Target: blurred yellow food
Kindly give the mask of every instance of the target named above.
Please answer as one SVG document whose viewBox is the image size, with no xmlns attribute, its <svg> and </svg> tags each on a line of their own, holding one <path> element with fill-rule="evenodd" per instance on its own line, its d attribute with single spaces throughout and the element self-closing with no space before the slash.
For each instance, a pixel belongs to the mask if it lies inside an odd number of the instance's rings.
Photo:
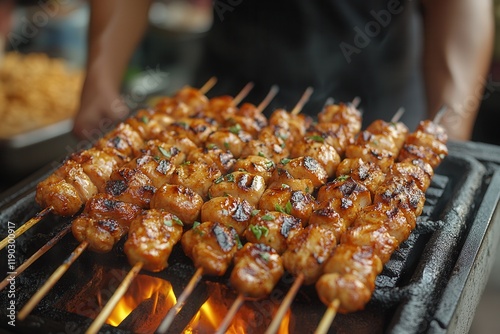
<svg viewBox="0 0 500 334">
<path fill-rule="evenodd" d="M 0 138 L 8 138 L 18 134 L 39 128 L 73 117 L 78 107 L 83 79 L 83 71 L 71 71 L 66 66 L 64 60 L 50 58 L 44 54 L 29 54 L 25 55 L 13 52 L 6 54 L 0 66 Z"/>
</svg>

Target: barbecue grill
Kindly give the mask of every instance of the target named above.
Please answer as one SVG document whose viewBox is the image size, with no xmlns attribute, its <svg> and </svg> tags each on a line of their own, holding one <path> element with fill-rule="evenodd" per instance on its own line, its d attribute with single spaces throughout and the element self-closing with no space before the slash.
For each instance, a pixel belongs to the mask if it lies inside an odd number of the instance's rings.
<svg viewBox="0 0 500 334">
<path fill-rule="evenodd" d="M 500 195 L 500 148 L 486 144 L 450 142 L 450 154 L 439 167 L 426 194 L 426 205 L 415 230 L 392 257 L 377 280 L 373 298 L 363 311 L 345 315 L 337 314 L 330 331 L 334 333 L 466 333 L 471 323 L 475 309 L 487 280 L 500 234 L 500 213 L 497 209 Z M 0 293 L 2 319 L 0 329 L 15 333 L 77 333 L 84 332 L 130 269 L 123 251 L 123 241 L 109 254 L 84 253 L 27 318 L 23 321 L 15 320 L 15 327 L 8 324 L 8 304 L 14 299 L 17 312 L 79 243 L 69 234 Z M 170 267 L 159 273 L 141 272 L 118 305 L 129 309 L 113 314 L 101 331 L 108 333 L 151 333 L 157 328 L 196 269 L 178 246 L 170 257 Z M 170 328 L 171 333 L 183 332 L 209 333 L 215 330 L 237 295 L 227 286 L 228 275 L 220 278 L 204 277 Z M 35 185 L 53 171 L 54 167 L 48 167 L 2 195 L 0 202 L 0 238 L 7 237 L 8 221 L 17 228 L 40 210 L 34 201 Z M 293 277 L 285 275 L 267 300 L 247 301 L 237 314 L 229 330 L 237 332 L 260 333 L 266 329 L 282 299 L 293 282 Z M 300 333 L 311 332 L 318 324 L 326 308 L 319 300 L 313 287 L 302 287 L 282 323 L 280 332 Z M 71 219 L 50 215 L 15 241 L 15 267 L 19 265 L 67 225 L 71 223 Z M 1 273 L 5 275 L 12 270 L 7 265 L 8 252 L 5 248 L 1 253 Z"/>
</svg>

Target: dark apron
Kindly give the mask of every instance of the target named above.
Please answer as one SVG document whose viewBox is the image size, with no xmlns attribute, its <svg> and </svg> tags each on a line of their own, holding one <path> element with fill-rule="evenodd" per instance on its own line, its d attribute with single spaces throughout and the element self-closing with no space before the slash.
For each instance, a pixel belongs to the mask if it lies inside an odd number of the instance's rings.
<svg viewBox="0 0 500 334">
<path fill-rule="evenodd" d="M 220 80 L 210 94 L 235 94 L 249 81 L 255 82 L 255 87 L 248 99 L 256 104 L 262 99 L 273 84 L 280 86 L 280 92 L 266 112 L 278 107 L 292 108 L 307 87 L 312 86 L 315 92 L 303 112 L 313 115 L 318 113 L 328 97 L 332 97 L 337 101 L 350 101 L 356 96 L 361 97 L 365 125 L 377 118 L 389 119 L 400 106 L 407 110 L 402 120 L 412 129 L 425 117 L 425 99 L 421 69 L 422 31 L 419 1 L 355 0 L 346 1 L 262 0 L 215 0 L 214 5 L 214 24 L 207 38 L 203 62 L 196 85 L 199 85 L 213 74 Z"/>
</svg>

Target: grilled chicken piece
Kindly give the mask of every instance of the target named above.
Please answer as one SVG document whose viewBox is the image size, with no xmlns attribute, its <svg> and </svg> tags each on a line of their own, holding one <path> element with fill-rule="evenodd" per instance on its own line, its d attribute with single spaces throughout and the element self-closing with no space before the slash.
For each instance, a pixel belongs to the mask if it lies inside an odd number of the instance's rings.
<svg viewBox="0 0 500 334">
<path fill-rule="evenodd" d="M 170 182 L 173 184 L 182 185 L 193 190 L 201 196 L 205 201 L 208 197 L 208 192 L 214 181 L 222 175 L 218 169 L 205 163 L 196 163 L 186 163 L 177 167 L 173 174 Z"/>
<path fill-rule="evenodd" d="M 178 101 L 181 101 L 187 105 L 190 109 L 196 112 L 202 111 L 207 107 L 209 103 L 209 99 L 205 95 L 201 94 L 198 89 L 192 87 L 186 86 L 177 92 L 172 98 Z"/>
<path fill-rule="evenodd" d="M 328 144 L 324 143 L 323 137 L 319 136 L 306 136 L 302 137 L 295 141 L 290 151 L 292 159 L 303 156 L 310 156 L 320 163 L 327 173 L 328 177 L 334 176 L 338 165 L 340 163 L 341 159 L 335 148 Z"/>
<path fill-rule="evenodd" d="M 400 147 L 398 147 L 392 137 L 384 134 L 374 134 L 367 131 L 364 131 L 360 133 L 355 142 L 355 145 L 362 147 L 373 148 L 380 150 L 391 152 L 393 156 L 397 156 L 399 152 Z"/>
<path fill-rule="evenodd" d="M 112 172 L 120 166 L 124 164 L 125 160 L 118 155 L 115 155 L 113 150 L 109 149 L 103 150 L 99 150 L 95 148 L 91 148 L 71 155 L 70 159 L 74 161 L 81 166 L 85 174 L 88 175 L 93 184 L 96 186 L 99 192 L 104 192 L 106 183 L 109 179 Z"/>
<path fill-rule="evenodd" d="M 445 144 L 438 140 L 433 135 L 425 133 L 420 131 L 416 131 L 408 136 L 405 143 L 408 145 L 412 145 L 420 147 L 424 147 L 431 150 L 442 159 L 448 155 L 448 150 Z"/>
<path fill-rule="evenodd" d="M 125 123 L 131 126 L 144 140 L 148 140 L 156 138 L 161 132 L 165 130 L 166 126 L 174 122 L 174 118 L 163 113 L 156 112 L 151 109 L 141 109 L 134 115 L 126 119 Z"/>
<path fill-rule="evenodd" d="M 207 118 L 182 118 L 168 126 L 166 130 L 169 131 L 173 131 L 177 133 L 179 137 L 183 138 L 184 137 L 189 138 L 193 142 L 199 147 L 203 145 L 203 144 L 211 133 L 217 130 L 217 125 L 215 121 L 211 119 Z"/>
<path fill-rule="evenodd" d="M 226 197 L 215 197 L 204 203 L 201 208 L 201 221 L 212 221 L 221 223 L 227 226 L 230 226 L 235 229 L 238 235 L 242 235 L 247 227 L 252 216 L 252 211 L 254 210 L 254 206 L 250 205 L 247 201 L 241 198 L 229 195 Z"/>
<path fill-rule="evenodd" d="M 134 204 L 120 201 L 108 194 L 101 193 L 92 197 L 85 205 L 83 212 L 83 214 L 98 220 L 112 219 L 120 224 L 120 226 L 128 227 L 130 223 L 138 214 L 141 210 L 141 208 Z"/>
<path fill-rule="evenodd" d="M 303 226 L 306 225 L 313 210 L 315 205 L 315 200 L 311 195 L 300 190 L 294 190 L 290 186 L 279 187 L 266 189 L 262 195 L 258 204 L 258 208 L 262 210 L 273 211 L 279 211 L 293 216 L 301 220 Z"/>
<path fill-rule="evenodd" d="M 238 114 L 233 115 L 225 120 L 223 124 L 226 127 L 232 128 L 237 127 L 244 131 L 250 135 L 254 138 L 258 138 L 257 137 L 262 129 L 267 125 L 267 121 L 263 115 L 259 117 L 253 118 L 237 113 Z"/>
<path fill-rule="evenodd" d="M 85 241 L 89 243 L 89 248 L 94 251 L 100 253 L 109 252 L 118 241 L 128 232 L 131 220 L 141 212 L 139 207 L 133 204 L 122 202 L 115 199 L 111 196 L 104 194 L 99 194 L 91 199 L 86 205 L 83 214 L 76 218 L 72 223 L 72 232 L 75 238 L 80 242 Z"/>
<path fill-rule="evenodd" d="M 326 209 L 330 207 L 337 211 L 346 222 L 348 227 L 354 220 L 361 209 L 372 203 L 371 195 L 368 189 L 351 178 L 347 176 L 341 176 L 318 189 L 317 199 L 320 204 L 323 202 L 329 202 L 330 204 L 323 204 L 318 208 Z"/>
<path fill-rule="evenodd" d="M 308 179 L 312 181 L 314 187 L 318 187 L 326 183 L 328 176 L 325 170 L 318 161 L 313 158 L 308 156 L 303 156 L 305 157 L 301 157 L 290 159 L 283 159 L 277 169 L 283 169 L 291 174 L 294 178 L 299 179 Z"/>
<path fill-rule="evenodd" d="M 433 176 L 434 172 L 432 168 L 429 164 L 422 160 L 418 159 L 412 160 L 407 160 L 393 164 L 390 168 L 388 174 L 392 177 L 401 177 L 407 180 L 414 180 L 419 189 L 425 192 L 430 185 L 431 180 Z"/>
<path fill-rule="evenodd" d="M 278 253 L 273 249 L 267 245 L 261 244 L 246 243 L 234 256 L 234 267 L 231 273 L 230 280 L 230 284 L 240 293 L 248 297 L 257 299 L 264 298 L 270 294 L 282 276 L 284 272 L 282 260 Z"/>
<path fill-rule="evenodd" d="M 158 188 L 165 184 L 169 182 L 176 168 L 176 166 L 170 162 L 167 158 L 163 156 L 159 160 L 157 156 L 146 155 L 142 155 L 132 160 L 130 163 L 126 164 L 126 167 L 132 169 L 136 169 L 143 173 L 144 175 L 148 177 L 154 187 Z"/>
<path fill-rule="evenodd" d="M 282 256 L 285 269 L 295 276 L 304 275 L 304 284 L 307 285 L 313 284 L 319 278 L 322 273 L 323 266 L 332 253 L 337 244 L 337 242 L 333 232 L 325 226 L 319 225 L 310 225 L 300 231 L 288 241 L 288 247 Z"/>
<path fill-rule="evenodd" d="M 394 156 L 391 152 L 383 150 L 376 148 L 363 146 L 353 145 L 349 145 L 346 149 L 345 154 L 346 158 L 352 158 L 361 159 L 366 162 L 371 162 L 377 164 L 384 173 L 386 173 L 388 169 L 394 162 Z"/>
<path fill-rule="evenodd" d="M 306 134 L 306 130 L 309 128 L 312 123 L 312 119 L 309 116 L 302 114 L 295 115 L 290 113 L 283 109 L 276 109 L 269 118 L 269 124 L 273 126 L 278 126 L 285 129 L 289 132 L 289 137 L 287 138 L 287 142 L 293 142 L 302 137 Z"/>
<path fill-rule="evenodd" d="M 259 156 L 250 155 L 245 158 L 238 159 L 234 165 L 233 168 L 234 171 L 245 171 L 252 174 L 259 175 L 263 177 L 266 184 L 267 184 L 272 174 L 275 169 L 275 163 L 270 159 L 265 157 Z"/>
<path fill-rule="evenodd" d="M 220 129 L 210 134 L 207 139 L 205 145 L 206 148 L 211 149 L 217 147 L 225 150 L 229 150 L 235 158 L 239 158 L 246 143 L 252 139 L 251 135 L 241 130 L 236 126 L 231 128 Z"/>
<path fill-rule="evenodd" d="M 422 132 L 431 135 L 439 141 L 443 143 L 447 143 L 448 137 L 446 131 L 443 127 L 438 124 L 437 124 L 430 120 L 424 120 L 419 123 L 419 124 L 416 130 L 418 132 Z"/>
<path fill-rule="evenodd" d="M 82 201 L 84 203 L 97 193 L 98 193 L 98 188 L 94 184 L 89 177 L 84 171 L 81 165 L 76 162 L 72 160 L 66 160 L 53 174 L 63 179 L 74 187 Z"/>
<path fill-rule="evenodd" d="M 224 150 L 217 147 L 210 148 L 199 148 L 190 152 L 187 158 L 188 161 L 193 162 L 200 162 L 205 163 L 218 169 L 224 174 L 225 174 L 232 168 L 236 161 L 236 160 L 230 151 L 225 149 Z"/>
<path fill-rule="evenodd" d="M 352 104 L 348 103 L 348 104 L 341 103 L 339 104 L 333 104 L 325 106 L 322 111 L 318 115 L 318 123 L 336 123 L 344 126 L 348 129 L 350 134 L 353 135 L 357 134 L 361 129 L 361 114 Z"/>
<path fill-rule="evenodd" d="M 268 188 L 272 188 L 289 187 L 293 190 L 298 191 L 302 191 L 305 193 L 312 194 L 314 190 L 313 182 L 309 179 L 297 179 L 292 176 L 290 172 L 281 168 L 276 168 L 268 182 Z"/>
<path fill-rule="evenodd" d="M 149 155 L 153 157 L 156 161 L 165 160 L 175 165 L 179 165 L 185 161 L 188 153 L 192 150 L 191 149 L 187 152 L 182 150 L 182 145 L 178 145 L 170 143 L 161 142 L 160 140 L 149 140 L 141 151 L 143 155 Z M 185 139 L 190 142 L 194 145 L 189 139 Z"/>
<path fill-rule="evenodd" d="M 339 312 L 344 313 L 352 312 L 362 310 L 370 299 L 375 287 L 375 280 L 377 275 L 381 272 L 383 267 L 380 259 L 374 253 L 372 248 L 353 245 L 341 244 L 334 250 L 333 254 L 324 266 L 324 273 L 318 280 L 316 284 L 316 289 L 319 297 L 325 305 L 329 305 L 336 299 L 340 300 Z"/>
<path fill-rule="evenodd" d="M 186 155 L 193 150 L 197 149 L 198 147 L 193 141 L 186 137 L 182 137 L 174 131 L 164 131 L 158 136 L 158 140 L 163 144 L 162 147 L 169 152 L 170 145 L 172 145 Z M 157 155 L 162 152 L 157 152 L 155 153 L 151 153 L 151 155 Z M 168 145 L 164 147 L 163 145 Z"/>
<path fill-rule="evenodd" d="M 394 142 L 399 151 L 402 147 L 407 136 L 409 131 L 405 124 L 401 122 L 386 122 L 382 120 L 376 120 L 369 125 L 366 129 L 366 131 L 375 135 L 380 135 L 390 137 Z"/>
<path fill-rule="evenodd" d="M 415 218 L 408 221 L 404 212 L 396 207 L 389 207 L 379 204 L 374 204 L 363 209 L 359 214 L 357 218 L 348 231 L 341 238 L 342 243 L 361 246 L 369 246 L 373 248 L 375 253 L 383 263 L 387 262 L 392 254 L 398 247 L 401 242 L 407 239 L 411 231 L 415 225 Z"/>
<path fill-rule="evenodd" d="M 39 183 L 37 184 L 35 199 L 38 204 L 39 205 L 44 208 L 51 207 L 54 213 L 61 216 L 71 216 L 76 214 L 81 208 L 84 202 L 80 197 L 77 191 L 73 185 L 65 181 L 62 177 L 53 174 Z"/>
<path fill-rule="evenodd" d="M 302 229 L 300 220 L 299 219 L 287 214 L 275 211 L 266 211 L 262 210 L 250 219 L 250 223 L 244 234 L 247 241 L 255 243 L 263 243 L 271 247 L 281 254 L 287 249 L 287 240 L 295 235 L 299 231 Z"/>
<path fill-rule="evenodd" d="M 245 172 L 236 171 L 229 174 L 222 176 L 215 180 L 209 191 L 209 198 L 220 197 L 230 195 L 244 199 L 253 206 L 256 206 L 266 187 L 263 177 Z"/>
<path fill-rule="evenodd" d="M 156 190 L 151 200 L 150 207 L 156 209 L 162 209 L 176 215 L 185 225 L 191 225 L 199 219 L 203 201 L 202 197 L 197 193 L 190 189 L 181 185 L 174 185 L 166 184 Z"/>
<path fill-rule="evenodd" d="M 346 147 L 354 142 L 353 138 L 354 136 L 347 127 L 341 124 L 335 123 L 319 123 L 310 127 L 307 131 L 307 135 L 311 137 L 318 138 L 322 138 L 323 142 L 335 148 L 335 149 L 340 156 L 343 157 L 345 153 Z"/>
<path fill-rule="evenodd" d="M 348 226 L 351 222 L 341 217 L 337 210 L 339 201 L 322 201 L 317 204 L 315 210 L 311 214 L 309 221 L 309 225 L 317 225 L 326 228 L 332 232 L 337 241 L 341 236 L 346 230 Z"/>
<path fill-rule="evenodd" d="M 154 111 L 156 114 L 160 114 L 168 116 L 174 119 L 174 120 L 183 118 L 190 117 L 196 113 L 197 111 L 191 108 L 184 102 L 171 97 L 164 97 L 159 100 L 154 107 Z"/>
<path fill-rule="evenodd" d="M 259 138 L 257 139 L 251 140 L 246 144 L 241 153 L 241 157 L 247 157 L 251 155 L 260 156 L 266 157 L 273 160 L 276 163 L 280 161 L 280 160 L 289 156 L 289 151 L 286 146 L 284 140 L 276 136 L 270 131 L 266 128 L 259 133 Z"/>
<path fill-rule="evenodd" d="M 374 204 L 381 203 L 387 206 L 397 207 L 398 208 L 405 211 L 410 211 L 414 213 L 414 215 L 419 216 L 422 212 L 425 202 L 425 195 L 423 191 L 419 189 L 416 183 L 413 179 L 407 180 L 406 178 L 398 176 L 389 176 L 387 180 L 377 189 L 373 202 Z"/>
<path fill-rule="evenodd" d="M 134 169 L 126 167 L 121 167 L 118 171 L 114 171 L 106 185 L 106 192 L 121 201 L 135 204 L 145 209 L 148 209 L 150 201 L 156 189 L 153 185 L 152 181 L 143 172 L 138 169 Z"/>
<path fill-rule="evenodd" d="M 144 142 L 139 133 L 134 130 L 131 126 L 125 123 L 120 123 L 116 128 L 99 140 L 97 142 L 94 146 L 98 149 L 104 150 L 107 148 L 111 148 L 115 150 L 121 154 L 126 157 L 132 157 L 138 155 L 140 152 L 141 146 L 143 148 Z"/>
<path fill-rule="evenodd" d="M 226 272 L 238 247 L 239 241 L 238 235 L 234 229 L 217 222 L 205 222 L 198 225 L 193 225 L 193 228 L 184 233 L 181 240 L 183 250 L 185 254 L 193 260 L 194 266 L 203 268 L 203 273 L 208 275 L 221 276 Z"/>
<path fill-rule="evenodd" d="M 143 265 L 143 269 L 155 272 L 165 269 L 168 265 L 168 259 L 174 246 L 181 238 L 183 230 L 183 222 L 175 215 L 163 210 L 152 209 L 144 211 L 135 218 L 131 223 L 127 240 L 124 246 L 124 250 L 130 264 L 134 265 L 140 261 Z"/>
<path fill-rule="evenodd" d="M 207 107 L 202 111 L 206 116 L 212 118 L 217 121 L 218 124 L 223 124 L 225 120 L 235 115 L 238 109 L 234 104 L 234 97 L 227 95 L 222 96 L 218 96 L 210 99 Z"/>
<path fill-rule="evenodd" d="M 368 188 L 373 197 L 375 192 L 379 185 L 383 182 L 385 178 L 385 174 L 383 173 L 378 165 L 372 162 L 366 162 L 359 158 L 352 158 L 354 159 L 347 158 L 342 161 L 337 167 L 336 176 L 340 177 L 344 175 L 349 175 L 352 179 Z"/>
<path fill-rule="evenodd" d="M 444 158 L 444 156 L 440 156 L 434 152 L 431 148 L 420 146 L 405 144 L 400 152 L 398 157 L 398 161 L 417 160 L 421 160 L 430 165 L 434 169 L 436 169 Z"/>
</svg>

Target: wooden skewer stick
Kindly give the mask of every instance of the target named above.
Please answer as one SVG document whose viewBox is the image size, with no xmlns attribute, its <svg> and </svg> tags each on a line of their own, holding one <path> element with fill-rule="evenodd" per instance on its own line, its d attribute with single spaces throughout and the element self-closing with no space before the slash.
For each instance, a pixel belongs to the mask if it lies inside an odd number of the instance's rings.
<svg viewBox="0 0 500 334">
<path fill-rule="evenodd" d="M 203 274 L 203 268 L 199 267 L 193 275 L 187 286 L 186 286 L 181 294 L 178 299 L 176 303 L 169 311 L 167 315 L 162 322 L 155 333 L 165 333 L 170 327 L 175 317 L 181 310 L 185 303 L 187 299 L 191 294 L 198 283 L 200 281 Z"/>
<path fill-rule="evenodd" d="M 327 333 L 337 313 L 338 308 L 340 304 L 340 300 L 339 299 L 335 299 L 329 306 L 326 311 L 321 320 L 315 332 L 313 333 L 318 334 L 323 334 Z"/>
<path fill-rule="evenodd" d="M 269 104 L 272 101 L 279 91 L 279 87 L 277 85 L 273 85 L 268 93 L 264 99 L 257 107 L 258 111 L 262 112 Z"/>
<path fill-rule="evenodd" d="M 291 113 L 292 115 L 296 115 L 300 113 L 304 105 L 306 104 L 313 92 L 314 91 L 312 87 L 308 87 L 305 91 L 300 99 L 296 105 L 292 110 Z"/>
<path fill-rule="evenodd" d="M 68 233 L 71 229 L 71 223 L 64 228 L 55 236 L 50 240 L 21 265 L 14 270 L 10 271 L 13 272 L 7 276 L 0 284 L 0 291 L 4 289 L 10 282 L 10 280 L 16 277 L 26 270 L 30 265 L 49 250 Z"/>
<path fill-rule="evenodd" d="M 94 320 L 89 328 L 87 329 L 86 334 L 93 334 L 98 332 L 125 293 L 135 278 L 143 267 L 143 262 L 137 262 L 128 273 L 118 287 L 112 296 L 96 318 Z"/>
<path fill-rule="evenodd" d="M 290 306 L 298 291 L 304 280 L 304 276 L 301 272 L 296 278 L 294 283 L 283 300 L 275 315 L 274 316 L 272 321 L 265 333 L 266 334 L 275 334 L 278 330 L 280 326 L 282 320 Z"/>
<path fill-rule="evenodd" d="M 233 98 L 233 101 L 232 101 L 235 106 L 239 104 L 250 92 L 253 88 L 254 86 L 253 82 L 250 82 L 245 85 L 245 86 L 238 94 L 237 96 Z"/>
<path fill-rule="evenodd" d="M 356 108 L 358 107 L 361 102 L 361 98 L 358 96 L 356 96 L 351 102 L 352 105 Z"/>
<path fill-rule="evenodd" d="M 242 294 L 239 294 L 235 301 L 233 303 L 231 307 L 215 333 L 216 334 L 222 334 L 226 333 L 226 331 L 237 312 L 240 308 L 244 302 L 245 298 Z"/>
<path fill-rule="evenodd" d="M 49 278 L 45 283 L 31 298 L 28 302 L 21 310 L 18 315 L 18 320 L 24 320 L 26 317 L 41 300 L 48 292 L 57 282 L 68 269 L 71 265 L 84 251 L 87 248 L 88 244 L 85 240 L 77 247 L 63 263 L 56 270 Z"/>
<path fill-rule="evenodd" d="M 14 238 L 17 238 L 29 229 L 35 225 L 39 222 L 53 210 L 53 208 L 51 207 L 47 207 L 38 213 L 15 231 L 14 234 Z M 11 238 L 12 237 L 8 236 L 7 237 L 3 239 L 0 243 L 0 250 L 1 250 L 6 247 L 11 239 Z"/>
<path fill-rule="evenodd" d="M 396 112 L 391 119 L 390 123 L 397 123 L 405 112 L 405 109 L 402 107 L 400 107 Z"/>
<path fill-rule="evenodd" d="M 443 105 L 439 110 L 434 117 L 433 122 L 433 123 L 438 124 L 439 124 L 444 116 L 448 111 L 450 109 L 446 106 L 448 105 Z"/>
<path fill-rule="evenodd" d="M 207 93 L 216 83 L 217 82 L 217 78 L 215 77 L 211 77 L 199 90 L 200 93 L 203 94 Z"/>
</svg>

